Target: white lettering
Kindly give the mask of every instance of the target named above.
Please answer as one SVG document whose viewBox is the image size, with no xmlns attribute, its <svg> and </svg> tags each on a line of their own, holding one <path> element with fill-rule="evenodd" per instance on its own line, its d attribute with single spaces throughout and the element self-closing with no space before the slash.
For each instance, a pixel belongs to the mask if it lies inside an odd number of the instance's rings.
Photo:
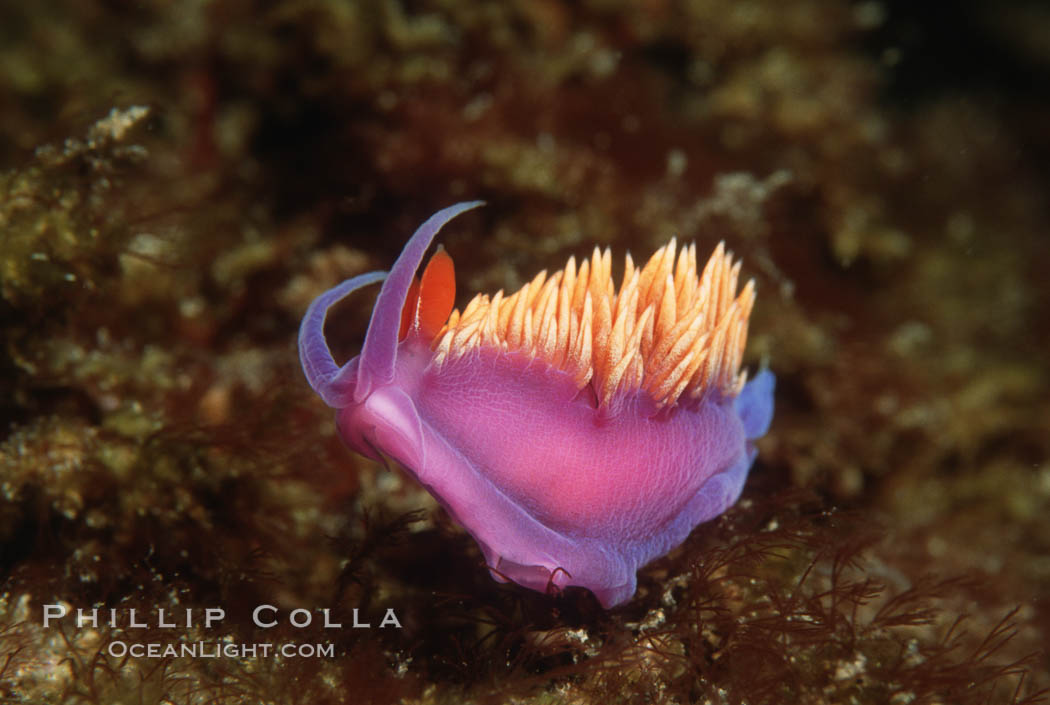
<svg viewBox="0 0 1050 705">
<path fill-rule="evenodd" d="M 310 625 L 312 618 L 311 613 L 305 609 L 300 608 L 292 611 L 289 618 L 290 623 L 297 628 L 302 628 Z M 305 615 L 304 621 L 297 621 L 297 614 Z"/>
<path fill-rule="evenodd" d="M 210 607 L 205 610 L 205 628 L 211 628 L 215 622 L 221 622 L 225 616 L 225 612 L 222 608 L 216 607 Z"/>
<path fill-rule="evenodd" d="M 158 628 L 173 628 L 176 626 L 174 622 L 169 623 L 165 622 L 165 609 L 161 608 L 158 611 Z"/>
<path fill-rule="evenodd" d="M 388 608 L 384 617 L 380 625 L 380 629 L 392 624 L 397 628 L 403 628 L 392 608 Z"/>
<path fill-rule="evenodd" d="M 299 627 L 300 629 L 305 626 L 310 626 L 310 622 L 312 622 L 314 618 L 309 609 L 302 609 L 301 607 L 298 609 L 293 609 L 292 614 L 288 616 L 288 621 L 292 623 L 292 626 Z M 294 619 L 296 615 L 301 615 L 305 616 L 298 620 Z"/>
<path fill-rule="evenodd" d="M 44 605 L 43 620 L 43 627 L 48 629 L 51 619 L 61 619 L 68 613 L 68 609 L 65 605 L 59 604 L 50 604 Z"/>
<path fill-rule="evenodd" d="M 261 628 L 270 628 L 276 625 L 277 623 L 276 619 L 269 622 L 265 622 L 260 621 L 260 616 L 263 610 L 268 610 L 275 614 L 277 612 L 277 608 L 271 605 L 265 604 L 257 606 L 254 611 L 252 618 L 255 625 Z"/>
<path fill-rule="evenodd" d="M 324 628 L 342 628 L 342 625 L 339 623 L 332 623 L 330 620 L 330 609 L 325 608 L 321 610 L 324 616 Z"/>
<path fill-rule="evenodd" d="M 97 608 L 90 610 L 90 616 L 88 616 L 83 609 L 78 608 L 76 622 L 78 628 L 82 628 L 86 625 L 89 625 L 93 628 L 97 628 Z"/>
</svg>

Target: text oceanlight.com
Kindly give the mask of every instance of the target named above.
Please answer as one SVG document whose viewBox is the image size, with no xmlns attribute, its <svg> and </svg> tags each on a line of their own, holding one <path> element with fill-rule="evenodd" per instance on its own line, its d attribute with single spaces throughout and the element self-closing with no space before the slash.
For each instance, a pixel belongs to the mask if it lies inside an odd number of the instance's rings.
<svg viewBox="0 0 1050 705">
<path fill-rule="evenodd" d="M 211 643 L 203 642 L 174 644 L 146 643 L 128 643 L 118 640 L 109 642 L 106 650 L 109 656 L 117 658 L 128 656 L 135 658 L 216 658 L 221 657 L 245 659 L 250 658 L 267 658 L 277 655 L 289 658 L 335 657 L 334 644 L 286 643 L 281 644 L 263 643 L 242 644 L 232 643 Z"/>
</svg>

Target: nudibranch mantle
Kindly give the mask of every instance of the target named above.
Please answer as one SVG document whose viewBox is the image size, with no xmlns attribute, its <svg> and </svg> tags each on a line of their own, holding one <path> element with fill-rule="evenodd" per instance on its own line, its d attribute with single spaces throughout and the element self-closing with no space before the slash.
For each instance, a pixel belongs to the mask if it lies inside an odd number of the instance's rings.
<svg viewBox="0 0 1050 705">
<path fill-rule="evenodd" d="M 512 296 L 477 296 L 461 312 L 453 310 L 454 280 L 451 259 L 440 249 L 419 278 L 415 276 L 434 237 L 449 220 L 482 202 L 456 204 L 431 216 L 410 239 L 389 274 L 374 271 L 348 280 L 319 296 L 306 312 L 299 334 L 300 359 L 309 384 L 337 413 L 338 430 L 351 448 L 378 461 L 390 456 L 413 474 L 478 542 L 493 576 L 540 591 L 571 586 L 585 586 L 608 608 L 627 601 L 635 593 L 637 569 L 680 544 L 695 526 L 724 512 L 738 497 L 756 453 L 753 441 L 765 433 L 772 419 L 774 376 L 765 369 L 749 382 L 739 371 L 755 289 L 750 281 L 737 296 L 738 267 L 720 245 L 698 276 L 695 245 L 676 253 L 673 240 L 638 269 L 627 255 L 623 286 L 615 291 L 608 249 L 548 277 L 544 271 Z M 322 331 L 328 309 L 352 291 L 382 281 L 361 354 L 342 366 L 336 365 Z"/>
</svg>

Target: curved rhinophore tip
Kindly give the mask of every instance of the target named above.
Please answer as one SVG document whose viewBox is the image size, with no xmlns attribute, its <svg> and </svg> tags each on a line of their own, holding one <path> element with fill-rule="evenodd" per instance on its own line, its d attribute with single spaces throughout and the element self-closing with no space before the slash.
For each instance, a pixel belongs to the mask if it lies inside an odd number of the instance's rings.
<svg viewBox="0 0 1050 705">
<path fill-rule="evenodd" d="M 377 271 L 359 275 L 343 282 L 317 297 L 310 305 L 301 323 L 298 340 L 299 354 L 302 367 L 309 383 L 328 405 L 334 408 L 343 408 L 350 402 L 356 379 L 357 357 L 340 367 L 335 362 L 324 334 L 324 325 L 329 308 L 355 290 L 383 280 L 387 276 L 386 272 Z"/>
<path fill-rule="evenodd" d="M 407 295 L 413 278 L 426 252 L 434 238 L 444 225 L 461 213 L 483 205 L 484 201 L 471 201 L 457 204 L 438 211 L 419 227 L 405 246 L 386 279 L 376 301 L 358 366 L 356 385 L 354 389 L 354 401 L 361 402 L 377 387 L 393 381 L 401 317 Z"/>
</svg>

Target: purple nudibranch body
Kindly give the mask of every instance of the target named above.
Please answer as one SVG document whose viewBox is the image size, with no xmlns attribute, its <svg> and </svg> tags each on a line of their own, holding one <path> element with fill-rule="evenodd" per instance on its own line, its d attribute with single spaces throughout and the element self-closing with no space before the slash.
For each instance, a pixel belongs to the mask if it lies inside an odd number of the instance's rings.
<svg viewBox="0 0 1050 705">
<path fill-rule="evenodd" d="M 697 524 L 718 516 L 737 500 L 756 454 L 753 441 L 765 433 L 772 419 L 774 375 L 763 369 L 749 383 L 739 371 L 755 289 L 750 281 L 737 296 L 738 266 L 720 245 L 700 273 L 694 246 L 681 249 L 676 262 L 674 239 L 638 269 L 628 257 L 620 291 L 612 283 L 608 249 L 548 277 L 543 272 L 513 295 L 477 296 L 463 311 L 451 310 L 454 288 L 451 259 L 440 250 L 419 279 L 415 276 L 434 237 L 448 221 L 482 202 L 456 204 L 431 216 L 410 239 L 389 273 L 374 272 L 351 278 L 318 297 L 306 312 L 299 334 L 300 359 L 309 384 L 336 413 L 339 432 L 351 448 L 372 459 L 394 458 L 422 483 L 478 542 L 493 576 L 537 590 L 581 586 L 591 590 L 606 609 L 629 600 L 636 590 L 636 570 L 680 544 Z M 361 354 L 340 367 L 333 358 L 322 331 L 328 309 L 355 289 L 382 281 Z"/>
</svg>

